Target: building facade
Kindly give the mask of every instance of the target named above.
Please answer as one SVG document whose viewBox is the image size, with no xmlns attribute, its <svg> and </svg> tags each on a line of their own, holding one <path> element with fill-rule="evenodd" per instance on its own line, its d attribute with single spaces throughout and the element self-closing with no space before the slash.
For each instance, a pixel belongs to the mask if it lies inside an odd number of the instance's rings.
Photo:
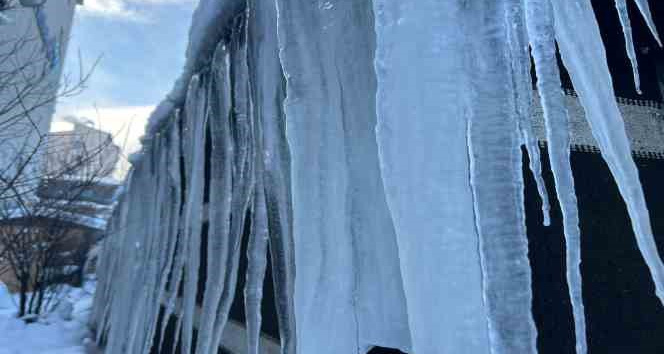
<svg viewBox="0 0 664 354">
<path fill-rule="evenodd" d="M 31 174 L 36 175 L 40 172 L 43 159 L 39 156 L 46 142 L 45 136 L 49 131 L 60 86 L 63 64 L 67 50 L 75 8 L 81 0 L 62 0 L 41 2 L 12 0 L 3 2 L 1 12 L 5 20 L 0 27 L 0 79 L 3 83 L 0 87 L 0 136 L 0 165 L 5 175 L 11 175 L 22 160 L 30 160 L 29 169 Z"/>
<path fill-rule="evenodd" d="M 99 130 L 89 124 L 72 119 L 73 129 L 49 133 L 46 151 L 45 171 L 48 176 L 66 175 L 84 177 L 106 178 L 112 175 L 120 158 L 120 148 L 113 143 L 113 138 L 110 133 Z"/>
</svg>

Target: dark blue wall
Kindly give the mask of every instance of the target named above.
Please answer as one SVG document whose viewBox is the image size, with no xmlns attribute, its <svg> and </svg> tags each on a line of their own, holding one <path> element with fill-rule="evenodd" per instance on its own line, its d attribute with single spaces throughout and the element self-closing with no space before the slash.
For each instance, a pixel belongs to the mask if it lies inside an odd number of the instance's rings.
<svg viewBox="0 0 664 354">
<path fill-rule="evenodd" d="M 638 250 L 624 203 L 606 165 L 599 154 L 586 152 L 573 152 L 571 158 L 577 190 L 582 234 L 582 272 L 589 347 L 590 353 L 664 353 L 664 309 L 656 298 L 648 270 Z M 544 149 L 545 178 L 552 203 L 552 226 L 544 227 L 541 222 L 540 205 L 534 180 L 530 172 L 526 170 L 526 208 L 531 264 L 533 269 L 534 295 L 533 309 L 539 332 L 538 343 L 540 353 L 574 353 L 574 336 L 570 303 L 565 278 L 565 251 L 560 210 L 554 193 L 553 180 Z M 664 160 L 636 158 L 660 252 L 664 252 Z"/>
</svg>

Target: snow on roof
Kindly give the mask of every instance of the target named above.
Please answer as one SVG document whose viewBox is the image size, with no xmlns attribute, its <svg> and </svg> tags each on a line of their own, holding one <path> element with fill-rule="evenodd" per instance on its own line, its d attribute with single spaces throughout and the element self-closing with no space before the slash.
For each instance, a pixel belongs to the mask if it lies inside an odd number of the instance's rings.
<svg viewBox="0 0 664 354">
<path fill-rule="evenodd" d="M 48 218 L 52 218 L 57 216 L 57 219 L 61 219 L 63 221 L 98 230 L 103 231 L 106 229 L 108 216 L 102 215 L 94 215 L 96 216 L 83 215 L 78 213 L 68 212 L 51 208 L 45 208 L 45 209 L 33 216 Z M 9 211 L 6 220 L 19 219 L 28 216 L 23 209 L 17 208 Z"/>
<path fill-rule="evenodd" d="M 188 83 L 195 72 L 206 62 L 213 52 L 222 34 L 229 29 L 232 18 L 242 11 L 245 6 L 245 2 L 240 0 L 200 0 L 194 12 L 192 19 L 192 24 L 189 30 L 189 40 L 185 56 L 185 63 L 182 74 L 176 81 L 172 90 L 153 112 L 148 121 L 145 135 L 140 139 L 143 146 L 140 150 L 130 156 L 130 162 L 135 163 L 141 159 L 142 152 L 150 139 L 166 122 L 175 108 L 183 104 L 186 94 Z"/>
</svg>

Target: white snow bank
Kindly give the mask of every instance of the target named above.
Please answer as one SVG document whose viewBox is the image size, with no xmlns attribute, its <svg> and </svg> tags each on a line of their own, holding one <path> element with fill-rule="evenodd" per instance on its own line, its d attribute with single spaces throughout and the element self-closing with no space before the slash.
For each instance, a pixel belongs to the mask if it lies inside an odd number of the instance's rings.
<svg viewBox="0 0 664 354">
<path fill-rule="evenodd" d="M 15 317 L 16 309 L 13 304 L 10 308 L 0 308 L 0 354 L 81 354 L 88 353 L 87 346 L 91 344 L 90 335 L 87 326 L 94 290 L 94 282 L 88 282 L 82 289 L 66 287 L 65 294 L 57 308 L 50 314 L 41 318 L 35 323 L 27 324 L 22 320 Z M 2 289 L 0 284 L 0 300 L 2 297 Z"/>
<path fill-rule="evenodd" d="M 6 286 L 3 282 L 0 281 L 0 311 L 8 310 L 9 309 L 13 308 L 13 302 L 10 294 Z"/>
</svg>

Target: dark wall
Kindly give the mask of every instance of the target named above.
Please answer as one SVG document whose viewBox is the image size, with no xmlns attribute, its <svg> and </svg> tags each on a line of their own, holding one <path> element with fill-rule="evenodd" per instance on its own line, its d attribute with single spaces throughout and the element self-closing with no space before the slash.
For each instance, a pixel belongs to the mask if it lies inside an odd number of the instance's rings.
<svg viewBox="0 0 664 354">
<path fill-rule="evenodd" d="M 586 313 L 589 349 L 589 353 L 664 353 L 664 309 L 655 295 L 654 287 L 647 268 L 638 250 L 624 203 L 605 163 L 599 154 L 587 152 L 573 152 L 571 158 L 576 185 L 581 222 L 582 244 L 582 267 L 584 302 Z M 554 192 L 553 178 L 550 172 L 546 151 L 543 151 L 544 174 L 552 204 L 552 224 L 549 228 L 542 225 L 539 199 L 534 180 L 526 165 L 526 210 L 534 293 L 533 311 L 539 332 L 538 345 L 540 353 L 574 353 L 574 334 L 571 307 L 565 277 L 565 254 L 561 215 Z M 664 252 L 664 160 L 636 158 L 660 252 Z"/>
<path fill-rule="evenodd" d="M 664 50 L 659 47 L 637 8 L 634 1 L 627 1 L 633 31 L 633 35 L 640 75 L 642 94 L 638 94 L 635 87 L 631 64 L 627 56 L 624 37 L 614 0 L 592 0 L 597 20 L 599 24 L 607 56 L 607 61 L 612 75 L 615 93 L 620 97 L 641 100 L 663 101 L 658 82 L 664 79 Z M 664 2 L 649 0 L 651 9 L 657 28 L 664 30 Z M 573 89 L 570 78 L 560 60 L 561 76 L 564 88 Z"/>
</svg>

